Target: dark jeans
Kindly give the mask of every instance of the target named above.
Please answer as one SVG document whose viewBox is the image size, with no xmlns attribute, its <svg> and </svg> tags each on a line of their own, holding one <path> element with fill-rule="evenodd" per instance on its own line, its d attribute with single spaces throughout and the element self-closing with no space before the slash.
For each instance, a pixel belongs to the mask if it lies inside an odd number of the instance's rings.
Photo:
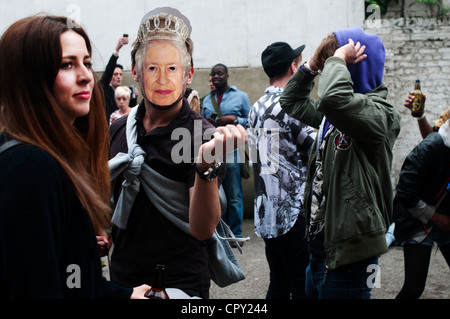
<svg viewBox="0 0 450 319">
<path fill-rule="evenodd" d="M 266 299 L 295 299 L 306 298 L 305 287 L 305 271 L 309 261 L 309 256 L 307 248 L 307 243 L 304 239 L 305 231 L 305 222 L 304 217 L 299 217 L 294 226 L 285 234 L 279 237 L 268 239 L 264 239 L 266 255 L 270 271 L 270 281 Z"/>
<path fill-rule="evenodd" d="M 370 299 L 375 277 L 375 269 L 378 269 L 378 257 L 375 257 L 355 263 L 339 267 L 332 270 L 326 270 L 326 263 L 324 259 L 311 256 L 310 263 L 306 271 L 306 290 L 309 298 L 314 299 Z"/>
<path fill-rule="evenodd" d="M 403 288 L 396 297 L 396 299 L 418 299 L 422 294 L 425 288 L 432 249 L 435 242 L 437 243 L 447 263 L 450 268 L 450 234 L 442 232 L 439 228 L 435 226 L 432 229 L 429 235 L 420 243 L 413 240 L 408 241 L 403 245 L 404 253 L 404 262 L 405 276 Z"/>
</svg>

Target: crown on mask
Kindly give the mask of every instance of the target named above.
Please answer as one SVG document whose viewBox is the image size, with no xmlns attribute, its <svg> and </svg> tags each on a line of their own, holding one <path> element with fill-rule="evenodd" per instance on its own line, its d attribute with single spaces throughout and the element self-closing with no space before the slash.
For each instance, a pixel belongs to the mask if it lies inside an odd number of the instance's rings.
<svg viewBox="0 0 450 319">
<path fill-rule="evenodd" d="M 175 9 L 165 7 L 167 8 L 158 8 L 147 13 L 142 20 L 138 32 L 138 42 L 144 42 L 159 39 L 164 39 L 184 41 L 190 36 L 191 31 L 191 27 L 188 19 Z"/>
</svg>

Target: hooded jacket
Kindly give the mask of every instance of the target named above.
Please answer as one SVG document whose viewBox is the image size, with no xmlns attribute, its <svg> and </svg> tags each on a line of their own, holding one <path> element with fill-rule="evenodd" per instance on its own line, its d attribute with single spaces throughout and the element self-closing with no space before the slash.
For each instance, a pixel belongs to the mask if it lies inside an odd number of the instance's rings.
<svg viewBox="0 0 450 319">
<path fill-rule="evenodd" d="M 438 207 L 435 207 L 444 194 L 449 192 L 450 174 L 450 120 L 447 120 L 440 128 L 438 132 L 434 132 L 430 134 L 410 152 L 403 163 L 397 187 L 397 191 L 394 203 L 394 220 L 396 224 L 394 234 L 398 242 L 401 243 L 409 239 L 428 224 L 435 211 L 445 215 L 450 215 L 450 195 L 445 196 Z"/>
<path fill-rule="evenodd" d="M 326 199 L 323 247 L 327 264 L 330 269 L 364 260 L 381 254 L 387 251 L 385 234 L 392 221 L 392 209 L 393 191 L 391 181 L 392 148 L 400 130 L 400 116 L 398 110 L 386 100 L 388 91 L 382 83 L 384 64 L 384 46 L 378 36 L 365 33 L 360 27 L 334 31 L 340 47 L 347 44 L 349 38 L 366 46 L 367 58 L 349 70 L 344 60 L 337 57 L 329 57 L 320 76 L 318 90 L 319 100 L 310 99 L 310 93 L 314 86 L 314 77 L 301 71 L 296 72 L 289 81 L 280 100 L 282 108 L 290 115 L 315 128 L 321 127 L 322 120 L 327 121 L 333 125 L 332 131 L 324 138 L 325 146 L 323 154 L 323 193 Z M 311 213 L 311 203 L 312 187 L 318 147 L 321 142 L 317 138 L 308 163 L 308 176 L 305 191 L 305 208 L 308 224 Z"/>
<path fill-rule="evenodd" d="M 366 33 L 359 27 L 354 28 L 344 29 L 333 32 L 337 39 L 339 47 L 341 47 L 348 44 L 348 39 L 352 39 L 356 45 L 357 41 L 366 46 L 364 53 L 368 55 L 368 58 L 355 65 L 347 66 L 352 79 L 354 92 L 364 94 L 380 86 L 382 83 L 384 69 L 385 55 L 385 49 L 381 39 L 375 34 Z"/>
</svg>

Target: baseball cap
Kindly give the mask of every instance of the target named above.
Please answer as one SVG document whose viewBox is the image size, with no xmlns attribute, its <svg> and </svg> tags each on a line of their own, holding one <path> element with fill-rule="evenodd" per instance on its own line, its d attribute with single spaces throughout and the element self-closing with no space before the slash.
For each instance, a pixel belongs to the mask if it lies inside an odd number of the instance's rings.
<svg viewBox="0 0 450 319">
<path fill-rule="evenodd" d="M 263 51 L 261 59 L 264 70 L 270 78 L 281 74 L 285 72 L 294 59 L 296 57 L 301 54 L 305 47 L 305 45 L 302 45 L 294 50 L 288 43 L 284 42 L 276 42 L 271 44 Z"/>
</svg>

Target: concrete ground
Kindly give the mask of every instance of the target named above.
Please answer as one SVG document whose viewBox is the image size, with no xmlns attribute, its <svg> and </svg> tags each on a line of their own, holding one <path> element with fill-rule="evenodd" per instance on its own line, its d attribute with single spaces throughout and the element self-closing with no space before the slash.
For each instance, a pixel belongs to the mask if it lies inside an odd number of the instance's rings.
<svg viewBox="0 0 450 319">
<path fill-rule="evenodd" d="M 254 234 L 254 230 L 253 219 L 246 219 L 243 223 L 243 236 L 252 238 L 244 244 L 242 256 L 236 249 L 234 251 L 238 261 L 247 278 L 242 281 L 227 287 L 221 288 L 212 283 L 210 291 L 210 299 L 264 299 L 266 294 L 269 280 L 269 271 L 264 250 L 264 241 Z M 393 299 L 402 287 L 404 278 L 403 249 L 400 247 L 391 247 L 389 252 L 381 256 L 379 261 L 380 271 L 379 282 L 376 282 L 372 295 L 372 299 Z M 421 299 L 450 299 L 450 270 L 440 251 L 434 248 L 432 253 L 426 287 Z"/>
</svg>

